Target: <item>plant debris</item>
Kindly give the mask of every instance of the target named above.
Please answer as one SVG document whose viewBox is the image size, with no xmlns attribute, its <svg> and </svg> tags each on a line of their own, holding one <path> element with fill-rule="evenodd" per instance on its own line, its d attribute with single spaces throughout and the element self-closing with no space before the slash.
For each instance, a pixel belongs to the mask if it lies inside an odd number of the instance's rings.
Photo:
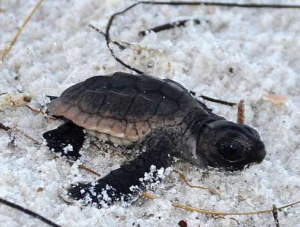
<svg viewBox="0 0 300 227">
<path fill-rule="evenodd" d="M 195 24 L 201 24 L 201 21 L 198 19 L 189 20 L 191 19 L 186 19 L 184 20 L 180 20 L 175 22 L 169 23 L 152 28 L 141 31 L 137 34 L 142 37 L 150 33 L 150 32 L 154 32 L 156 33 L 167 30 L 177 27 L 181 27 L 186 25 L 188 21 L 189 22 L 191 21 Z"/>
<path fill-rule="evenodd" d="M 178 225 L 181 227 L 187 227 L 188 226 L 186 221 L 182 220 L 178 222 Z"/>
<path fill-rule="evenodd" d="M 244 100 L 241 100 L 238 105 L 238 113 L 237 122 L 240 124 L 244 124 L 245 118 L 245 113 Z"/>
<path fill-rule="evenodd" d="M 281 95 L 269 94 L 268 95 L 264 95 L 263 98 L 265 100 L 269 101 L 274 104 L 278 105 L 286 103 L 289 99 L 288 96 Z"/>
</svg>

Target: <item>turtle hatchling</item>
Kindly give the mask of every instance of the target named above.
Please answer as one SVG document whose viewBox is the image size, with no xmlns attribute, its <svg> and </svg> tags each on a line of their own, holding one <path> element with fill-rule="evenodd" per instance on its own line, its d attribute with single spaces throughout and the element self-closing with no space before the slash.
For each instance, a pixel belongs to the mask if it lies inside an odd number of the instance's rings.
<svg viewBox="0 0 300 227">
<path fill-rule="evenodd" d="M 53 130 L 47 132 L 43 135 L 50 149 L 74 159 L 80 157 L 79 151 L 82 147 L 86 132 L 103 140 L 126 147 L 137 147 L 141 152 L 132 160 L 96 181 L 87 183 L 78 183 L 70 186 L 67 190 L 67 197 L 74 201 L 78 200 L 85 205 L 92 204 L 100 208 L 106 205 L 110 205 L 117 201 L 131 202 L 135 199 L 152 184 L 162 180 L 162 171 L 172 166 L 174 157 L 184 160 L 200 168 L 211 167 L 227 171 L 241 170 L 250 164 L 262 162 L 266 154 L 265 147 L 257 131 L 247 125 L 235 123 L 215 114 L 201 102 L 191 95 L 187 89 L 175 81 L 168 79 L 161 79 L 147 75 L 134 75 L 121 72 L 117 72 L 112 75 L 104 76 L 94 76 L 65 90 L 58 99 L 54 96 L 48 108 L 48 113 L 63 119 L 67 122 Z M 71 145 L 72 149 L 65 153 L 67 147 Z"/>
</svg>

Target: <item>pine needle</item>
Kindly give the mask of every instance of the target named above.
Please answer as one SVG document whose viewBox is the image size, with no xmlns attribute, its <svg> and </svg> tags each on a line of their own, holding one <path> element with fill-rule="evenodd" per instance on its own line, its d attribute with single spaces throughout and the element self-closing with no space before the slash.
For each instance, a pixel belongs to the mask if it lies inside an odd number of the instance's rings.
<svg viewBox="0 0 300 227">
<path fill-rule="evenodd" d="M 4 50 L 1 59 L 2 63 L 3 63 L 5 58 L 12 48 L 13 46 L 16 42 L 20 36 L 26 26 L 36 12 L 40 7 L 44 0 L 40 0 L 35 6 L 31 12 L 27 17 L 22 25 L 18 30 L 16 34 L 12 40 L 7 46 Z M 1 72 L 1 68 L 0 66 L 0 70 Z"/>
<path fill-rule="evenodd" d="M 184 204 L 176 202 L 172 202 L 172 206 L 176 207 L 177 208 L 183 209 L 188 211 L 201 213 L 216 216 L 214 215 L 229 216 L 236 216 L 255 215 L 267 213 L 272 213 L 274 212 L 274 208 L 267 210 L 254 211 L 242 212 L 229 212 L 217 211 L 205 209 L 198 208 L 190 206 L 188 206 Z M 276 211 L 281 211 L 282 209 L 294 206 L 300 204 L 300 200 L 280 207 L 277 207 Z M 159 197 L 155 195 L 150 194 L 146 192 L 145 192 L 141 195 L 152 200 L 159 199 Z"/>
</svg>

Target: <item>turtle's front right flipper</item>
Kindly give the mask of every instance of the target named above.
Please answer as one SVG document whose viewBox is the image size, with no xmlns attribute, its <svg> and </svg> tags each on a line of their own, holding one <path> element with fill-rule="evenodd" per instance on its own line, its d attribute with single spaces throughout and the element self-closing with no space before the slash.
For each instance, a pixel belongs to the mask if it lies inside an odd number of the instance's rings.
<svg viewBox="0 0 300 227">
<path fill-rule="evenodd" d="M 65 156 L 74 160 L 75 160 L 81 156 L 79 152 L 83 145 L 85 137 L 85 135 L 83 131 L 83 128 L 78 126 L 71 122 L 67 122 L 60 126 L 56 129 L 48 131 L 43 134 L 44 139 L 45 139 L 50 150 L 59 153 L 63 156 Z"/>
<path fill-rule="evenodd" d="M 68 189 L 67 194 L 62 196 L 65 201 L 73 203 L 77 200 L 81 200 L 84 205 L 93 204 L 100 208 L 106 205 L 110 205 L 117 201 L 123 200 L 125 202 L 130 203 L 136 199 L 139 195 L 150 187 L 155 185 L 164 178 L 166 173 L 164 170 L 172 165 L 172 157 L 170 153 L 172 149 L 172 141 L 165 136 L 152 138 L 147 143 L 146 152 L 142 153 L 128 163 L 123 165 L 118 169 L 112 171 L 107 175 L 97 181 L 88 183 L 80 183 L 73 185 Z"/>
</svg>

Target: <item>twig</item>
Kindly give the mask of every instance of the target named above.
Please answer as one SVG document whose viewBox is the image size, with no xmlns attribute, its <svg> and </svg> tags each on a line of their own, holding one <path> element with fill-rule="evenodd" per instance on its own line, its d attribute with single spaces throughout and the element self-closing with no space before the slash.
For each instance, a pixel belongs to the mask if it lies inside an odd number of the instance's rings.
<svg viewBox="0 0 300 227">
<path fill-rule="evenodd" d="M 273 210 L 272 211 L 276 226 L 276 227 L 280 227 L 278 216 L 278 211 L 276 206 L 274 203 L 273 208 Z"/>
<path fill-rule="evenodd" d="M 245 118 L 245 111 L 244 104 L 244 100 L 241 100 L 238 105 L 238 110 L 237 123 L 242 124 L 244 124 Z"/>
<path fill-rule="evenodd" d="M 3 131 L 7 131 L 11 130 L 11 128 L 6 126 L 1 123 L 0 124 L 0 129 L 5 130 Z"/>
<path fill-rule="evenodd" d="M 216 195 L 219 196 L 220 196 L 220 194 L 216 189 L 204 187 L 202 186 L 195 186 L 190 184 L 187 180 L 184 174 L 183 174 L 178 171 L 174 170 L 173 172 L 177 173 L 187 186 L 191 188 L 196 188 L 210 191 L 211 193 Z"/>
<path fill-rule="evenodd" d="M 183 20 L 180 20 L 175 22 L 169 23 L 168 23 L 152 28 L 141 31 L 137 34 L 142 37 L 145 36 L 151 32 L 155 32 L 156 33 L 167 30 L 177 27 L 181 27 L 186 25 L 187 22 L 192 21 L 195 23 L 193 24 L 199 24 L 202 22 L 198 19 L 187 19 Z"/>
<path fill-rule="evenodd" d="M 18 132 L 28 139 L 32 141 L 37 145 L 42 145 L 42 143 L 36 140 L 21 130 L 17 128 L 14 128 L 12 129 Z"/>
<path fill-rule="evenodd" d="M 35 6 L 31 12 L 27 17 L 22 25 L 18 30 L 16 34 L 8 46 L 4 49 L 1 59 L 2 63 L 3 63 L 5 58 L 10 51 L 17 40 L 19 38 L 25 27 L 31 19 L 32 17 L 35 13 L 40 7 L 44 0 L 40 0 Z M 0 70 L 1 72 L 1 67 Z"/>
<path fill-rule="evenodd" d="M 98 177 L 102 176 L 101 175 L 95 171 L 89 168 L 82 164 L 78 166 L 79 168 L 84 170 L 92 174 L 97 176 Z"/>
<path fill-rule="evenodd" d="M 12 128 L 5 126 L 1 123 L 0 124 L 0 129 L 4 130 L 5 131 L 10 131 L 8 130 L 15 131 L 16 131 L 23 135 L 24 137 L 30 140 L 36 144 L 38 145 L 42 145 L 40 144 L 42 143 L 36 140 L 30 136 L 26 134 L 26 133 L 21 130 L 17 128 L 16 127 Z"/>
<path fill-rule="evenodd" d="M 115 59 L 118 62 L 127 68 L 139 74 L 144 74 L 144 72 L 136 68 L 131 66 L 123 61 L 119 58 L 116 55 L 113 50 L 110 46 L 111 42 L 112 42 L 110 38 L 110 30 L 114 20 L 116 17 L 125 13 L 135 7 L 141 4 L 152 5 L 161 5 L 180 6 L 184 5 L 193 6 L 201 6 L 199 5 L 208 6 L 230 7 L 251 8 L 279 8 L 284 9 L 282 8 L 289 9 L 300 9 L 300 6 L 295 5 L 265 4 L 252 4 L 230 3 L 211 2 L 199 1 L 189 1 L 191 2 L 178 1 L 174 2 L 170 1 L 163 1 L 159 2 L 149 1 L 141 1 L 133 4 L 129 6 L 123 10 L 113 14 L 109 19 L 106 28 L 105 37 L 107 46 L 112 55 Z"/>
<path fill-rule="evenodd" d="M 31 216 L 36 219 L 38 219 L 47 224 L 53 227 L 61 227 L 61 226 L 40 215 L 32 211 L 22 207 L 14 203 L 8 201 L 4 199 L 0 198 L 0 203 L 1 203 L 14 209 L 16 209 Z"/>
<path fill-rule="evenodd" d="M 230 106 L 232 107 L 236 105 L 236 103 L 224 101 L 223 100 L 211 98 L 207 96 L 202 95 L 198 96 L 208 101 L 217 103 Z"/>
<path fill-rule="evenodd" d="M 105 37 L 105 33 L 96 27 L 90 24 L 89 23 L 89 27 L 93 29 Z M 126 47 L 117 41 L 113 40 L 110 41 L 115 44 L 122 50 L 126 49 Z"/>
</svg>

